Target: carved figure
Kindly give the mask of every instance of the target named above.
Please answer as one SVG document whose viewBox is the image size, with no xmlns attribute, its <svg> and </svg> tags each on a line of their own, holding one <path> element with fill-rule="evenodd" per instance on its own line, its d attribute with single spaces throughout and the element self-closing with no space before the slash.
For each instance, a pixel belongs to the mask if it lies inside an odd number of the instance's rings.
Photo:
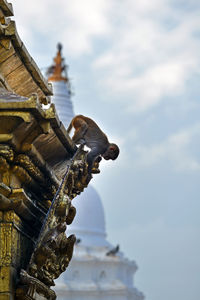
<svg viewBox="0 0 200 300">
<path fill-rule="evenodd" d="M 106 160 L 110 159 L 114 160 L 118 157 L 119 153 L 119 149 L 117 145 L 112 143 L 109 143 L 107 136 L 105 134 L 92 119 L 89 118 L 82 115 L 76 115 L 72 120 L 67 130 L 69 134 L 73 126 L 74 130 L 75 128 L 74 136 L 73 134 L 72 140 L 77 144 L 84 144 L 90 148 L 91 150 L 87 156 L 88 168 L 88 172 L 91 173 L 92 168 L 95 161 L 98 157 L 100 155 Z"/>
</svg>

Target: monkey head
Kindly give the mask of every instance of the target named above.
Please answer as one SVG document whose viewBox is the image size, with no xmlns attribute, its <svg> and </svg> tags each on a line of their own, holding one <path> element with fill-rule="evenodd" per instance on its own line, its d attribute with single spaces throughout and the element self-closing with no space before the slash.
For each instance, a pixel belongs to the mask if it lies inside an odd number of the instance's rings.
<svg viewBox="0 0 200 300">
<path fill-rule="evenodd" d="M 118 157 L 119 153 L 119 147 L 115 144 L 111 143 L 104 154 L 102 155 L 105 160 L 109 160 L 110 159 L 114 160 Z"/>
</svg>

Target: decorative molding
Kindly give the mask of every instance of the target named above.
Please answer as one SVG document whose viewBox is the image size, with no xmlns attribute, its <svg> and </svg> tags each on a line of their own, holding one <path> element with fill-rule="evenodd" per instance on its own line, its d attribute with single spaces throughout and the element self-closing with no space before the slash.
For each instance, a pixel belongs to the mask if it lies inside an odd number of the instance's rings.
<svg viewBox="0 0 200 300">
<path fill-rule="evenodd" d="M 0 266 L 9 266 L 12 260 L 12 255 L 11 251 L 12 243 L 12 224 L 6 223 L 8 224 L 1 224 L 0 227 Z"/>
</svg>

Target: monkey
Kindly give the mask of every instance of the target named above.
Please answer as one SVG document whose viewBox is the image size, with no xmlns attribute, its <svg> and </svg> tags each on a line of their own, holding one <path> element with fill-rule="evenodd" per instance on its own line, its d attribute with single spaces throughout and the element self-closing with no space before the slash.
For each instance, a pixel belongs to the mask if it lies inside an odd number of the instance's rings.
<svg viewBox="0 0 200 300">
<path fill-rule="evenodd" d="M 105 160 L 110 160 L 108 159 L 114 160 L 118 157 L 119 153 L 119 147 L 115 144 L 109 142 L 107 136 L 91 118 L 81 115 L 76 115 L 72 120 L 67 130 L 68 135 L 73 127 L 75 130 L 74 134 L 72 138 L 75 144 L 84 144 L 92 150 L 88 153 L 87 157 L 88 169 L 88 173 L 91 174 L 92 169 L 94 161 L 101 155 Z"/>
</svg>

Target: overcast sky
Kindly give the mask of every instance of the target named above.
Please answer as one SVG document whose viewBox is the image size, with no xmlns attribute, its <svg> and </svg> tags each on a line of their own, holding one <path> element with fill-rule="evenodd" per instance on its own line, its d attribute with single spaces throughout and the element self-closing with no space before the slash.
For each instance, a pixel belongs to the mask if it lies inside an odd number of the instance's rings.
<svg viewBox="0 0 200 300">
<path fill-rule="evenodd" d="M 106 216 L 108 239 L 115 245 L 119 243 L 122 251 L 131 259 L 136 260 L 139 267 L 135 277 L 135 284 L 145 295 L 147 300 L 200 300 L 200 243 L 199 239 L 200 217 L 199 181 L 200 169 L 200 21 L 200 1 L 196 0 L 68 0 L 12 0 L 19 34 L 28 50 L 41 69 L 50 65 L 55 54 L 57 42 L 63 42 L 63 53 L 69 66 L 69 74 L 75 94 L 73 100 L 76 113 L 82 113 L 95 119 L 113 142 L 120 144 L 121 152 L 118 161 L 101 163 L 101 175 L 96 175 L 93 181 L 103 201 Z"/>
</svg>

